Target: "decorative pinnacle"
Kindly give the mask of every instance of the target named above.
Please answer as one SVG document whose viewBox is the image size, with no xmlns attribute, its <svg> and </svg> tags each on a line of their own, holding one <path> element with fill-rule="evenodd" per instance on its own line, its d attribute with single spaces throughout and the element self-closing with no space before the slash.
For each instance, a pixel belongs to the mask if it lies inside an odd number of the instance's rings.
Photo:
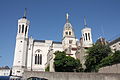
<svg viewBox="0 0 120 80">
<path fill-rule="evenodd" d="M 23 18 L 26 18 L 27 8 L 25 8 L 24 14 Z"/>
<path fill-rule="evenodd" d="M 66 13 L 66 21 L 69 22 L 69 15 L 70 14 Z"/>
<path fill-rule="evenodd" d="M 84 16 L 84 26 L 87 27 L 86 18 L 86 16 Z"/>
</svg>

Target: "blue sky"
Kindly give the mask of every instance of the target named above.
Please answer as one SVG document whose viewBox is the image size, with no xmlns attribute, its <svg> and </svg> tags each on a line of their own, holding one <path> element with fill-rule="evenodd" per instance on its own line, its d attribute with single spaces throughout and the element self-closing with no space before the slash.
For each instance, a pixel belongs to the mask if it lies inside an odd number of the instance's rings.
<svg viewBox="0 0 120 80">
<path fill-rule="evenodd" d="M 11 67 L 12 67 L 14 55 L 15 42 L 16 38 L 17 26 L 17 20 L 21 18 L 22 17 L 24 12 L 24 8 L 27 8 L 27 19 L 29 19 L 31 23 L 30 24 L 29 35 L 33 37 L 35 39 L 43 40 L 47 39 L 48 40 L 61 41 L 62 37 L 62 35 L 63 27 L 66 21 L 65 18 L 65 14 L 68 13 L 69 13 L 70 16 L 69 19 L 75 31 L 76 37 L 79 39 L 81 35 L 81 30 L 84 26 L 83 18 L 86 16 L 88 26 L 92 28 L 92 34 L 94 43 L 100 36 L 101 36 L 105 37 L 108 40 L 114 39 L 116 36 L 120 36 L 120 0 L 0 0 L 0 56 L 2 56 L 0 59 L 0 66 L 4 66 L 7 65 Z"/>
</svg>

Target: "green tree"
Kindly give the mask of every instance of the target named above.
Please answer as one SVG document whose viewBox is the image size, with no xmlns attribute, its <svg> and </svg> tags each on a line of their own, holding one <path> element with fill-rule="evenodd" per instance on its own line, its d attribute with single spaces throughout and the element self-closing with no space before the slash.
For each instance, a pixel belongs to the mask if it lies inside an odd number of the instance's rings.
<svg viewBox="0 0 120 80">
<path fill-rule="evenodd" d="M 109 56 L 104 58 L 105 59 L 102 59 L 99 65 L 99 67 L 103 67 L 108 66 L 115 64 L 120 63 L 120 51 L 116 51 L 110 55 Z"/>
<path fill-rule="evenodd" d="M 112 54 L 114 55 L 111 57 L 113 57 L 112 64 L 115 64 L 120 63 L 120 51 L 114 51 L 116 52 Z"/>
<path fill-rule="evenodd" d="M 66 54 L 67 53 L 58 51 L 54 53 L 55 55 L 54 63 L 55 67 L 55 71 L 58 72 L 70 72 L 79 71 L 81 69 L 81 65 L 79 60 L 77 60 L 70 56 L 66 56 Z"/>
<path fill-rule="evenodd" d="M 45 69 L 46 72 L 49 72 L 49 64 Z"/>
<path fill-rule="evenodd" d="M 110 56 L 106 57 L 100 61 L 100 62 L 99 66 L 98 64 L 99 68 L 112 65 L 113 63 L 113 56 L 112 55 L 108 55 Z"/>
<path fill-rule="evenodd" d="M 111 50 L 109 46 L 108 45 L 104 45 L 97 43 L 95 44 L 90 48 L 89 48 L 87 52 L 89 54 L 86 55 L 86 59 L 85 64 L 86 68 L 85 71 L 88 72 L 97 72 L 99 68 L 98 64 L 99 65 L 101 61 L 101 60 L 108 56 L 111 52 Z"/>
</svg>

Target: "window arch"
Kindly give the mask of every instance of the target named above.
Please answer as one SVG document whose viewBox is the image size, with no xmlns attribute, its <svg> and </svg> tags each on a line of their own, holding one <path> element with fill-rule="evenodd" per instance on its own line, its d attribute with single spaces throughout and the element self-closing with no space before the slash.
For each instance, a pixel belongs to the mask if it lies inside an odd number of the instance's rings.
<svg viewBox="0 0 120 80">
<path fill-rule="evenodd" d="M 42 51 L 39 49 L 35 51 L 35 64 L 38 65 L 42 65 Z"/>
<path fill-rule="evenodd" d="M 41 51 L 42 50 L 38 49 L 34 52 L 36 53 L 40 53 Z"/>
</svg>

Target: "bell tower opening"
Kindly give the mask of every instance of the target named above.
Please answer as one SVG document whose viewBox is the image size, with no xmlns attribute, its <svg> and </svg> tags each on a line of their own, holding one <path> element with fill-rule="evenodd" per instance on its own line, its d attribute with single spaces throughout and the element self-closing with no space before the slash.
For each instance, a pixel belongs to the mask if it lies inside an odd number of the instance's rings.
<svg viewBox="0 0 120 80">
<path fill-rule="evenodd" d="M 92 46 L 92 42 L 93 44 L 92 39 L 91 28 L 88 27 L 86 21 L 86 17 L 84 17 L 84 27 L 81 31 L 82 33 L 83 43 L 83 47 L 87 48 Z"/>
</svg>

